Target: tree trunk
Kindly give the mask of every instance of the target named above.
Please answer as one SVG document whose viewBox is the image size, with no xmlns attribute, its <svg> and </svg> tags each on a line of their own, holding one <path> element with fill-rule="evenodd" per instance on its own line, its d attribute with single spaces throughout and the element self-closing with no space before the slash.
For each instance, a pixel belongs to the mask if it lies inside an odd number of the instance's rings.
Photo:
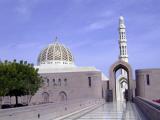
<svg viewBox="0 0 160 120">
<path fill-rule="evenodd" d="M 16 100 L 16 107 L 18 104 L 18 96 L 15 96 Z"/>
<path fill-rule="evenodd" d="M 31 101 L 32 95 L 30 95 L 28 105 L 29 105 Z"/>
<path fill-rule="evenodd" d="M 2 96 L 0 96 L 0 110 L 2 106 Z"/>
</svg>

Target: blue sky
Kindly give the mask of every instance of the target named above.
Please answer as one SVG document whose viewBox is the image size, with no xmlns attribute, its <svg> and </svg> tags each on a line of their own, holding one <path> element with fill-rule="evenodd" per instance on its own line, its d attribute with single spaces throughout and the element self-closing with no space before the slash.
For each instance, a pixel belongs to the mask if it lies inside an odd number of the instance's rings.
<svg viewBox="0 0 160 120">
<path fill-rule="evenodd" d="M 88 0 L 0 0 L 0 59 L 3 60 L 7 59 L 10 60 L 16 59 L 20 60 L 22 59 L 32 63 L 36 64 L 38 55 L 42 48 L 46 47 L 49 43 L 53 42 L 57 35 L 60 41 L 60 42 L 64 44 L 69 47 L 74 55 L 75 59 L 75 63 L 79 66 L 94 66 L 102 71 L 107 74 L 110 66 L 118 59 L 119 52 L 118 45 L 118 20 L 120 15 L 124 16 L 127 30 L 128 49 L 129 59 L 129 63 L 132 65 L 133 69 L 144 68 L 155 68 L 160 67 L 160 0 Z"/>
</svg>

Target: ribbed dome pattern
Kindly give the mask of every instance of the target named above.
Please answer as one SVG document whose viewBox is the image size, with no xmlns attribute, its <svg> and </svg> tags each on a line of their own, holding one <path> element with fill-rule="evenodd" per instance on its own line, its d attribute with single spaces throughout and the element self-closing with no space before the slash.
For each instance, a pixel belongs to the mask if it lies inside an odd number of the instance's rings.
<svg viewBox="0 0 160 120">
<path fill-rule="evenodd" d="M 56 41 L 52 44 L 49 44 L 49 46 L 43 49 L 39 55 L 38 60 L 38 64 L 73 64 L 74 62 L 73 57 L 69 49 L 67 48 L 62 44 Z"/>
</svg>

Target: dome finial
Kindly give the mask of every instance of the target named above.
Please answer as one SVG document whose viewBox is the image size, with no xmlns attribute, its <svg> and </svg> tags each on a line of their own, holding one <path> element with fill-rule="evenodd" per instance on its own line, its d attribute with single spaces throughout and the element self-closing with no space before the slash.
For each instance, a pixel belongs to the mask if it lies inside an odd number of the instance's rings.
<svg viewBox="0 0 160 120">
<path fill-rule="evenodd" d="M 58 37 L 56 36 L 54 41 L 57 42 L 58 42 Z"/>
</svg>

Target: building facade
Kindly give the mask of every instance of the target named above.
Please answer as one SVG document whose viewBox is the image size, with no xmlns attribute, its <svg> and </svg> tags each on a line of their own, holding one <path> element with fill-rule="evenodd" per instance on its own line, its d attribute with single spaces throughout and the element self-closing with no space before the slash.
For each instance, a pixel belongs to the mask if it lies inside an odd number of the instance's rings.
<svg viewBox="0 0 160 120">
<path fill-rule="evenodd" d="M 138 69 L 138 71 L 137 69 L 135 73 L 136 75 L 136 95 L 147 99 L 152 100 L 160 99 L 160 69 Z"/>
<path fill-rule="evenodd" d="M 102 99 L 104 96 L 105 91 L 102 84 L 105 80 L 109 80 L 108 79 L 102 72 L 98 70 L 94 67 L 79 67 L 75 65 L 74 58 L 70 50 L 64 45 L 59 42 L 58 43 L 57 37 L 54 43 L 50 44 L 40 52 L 38 59 L 38 65 L 34 67 L 39 69 L 39 74 L 42 76 L 43 80 L 43 85 L 38 91 L 32 98 L 30 103 L 33 104 L 37 104 L 53 102 L 62 102 L 72 100 L 81 99 L 85 98 L 90 99 L 94 98 L 97 99 Z"/>
</svg>

